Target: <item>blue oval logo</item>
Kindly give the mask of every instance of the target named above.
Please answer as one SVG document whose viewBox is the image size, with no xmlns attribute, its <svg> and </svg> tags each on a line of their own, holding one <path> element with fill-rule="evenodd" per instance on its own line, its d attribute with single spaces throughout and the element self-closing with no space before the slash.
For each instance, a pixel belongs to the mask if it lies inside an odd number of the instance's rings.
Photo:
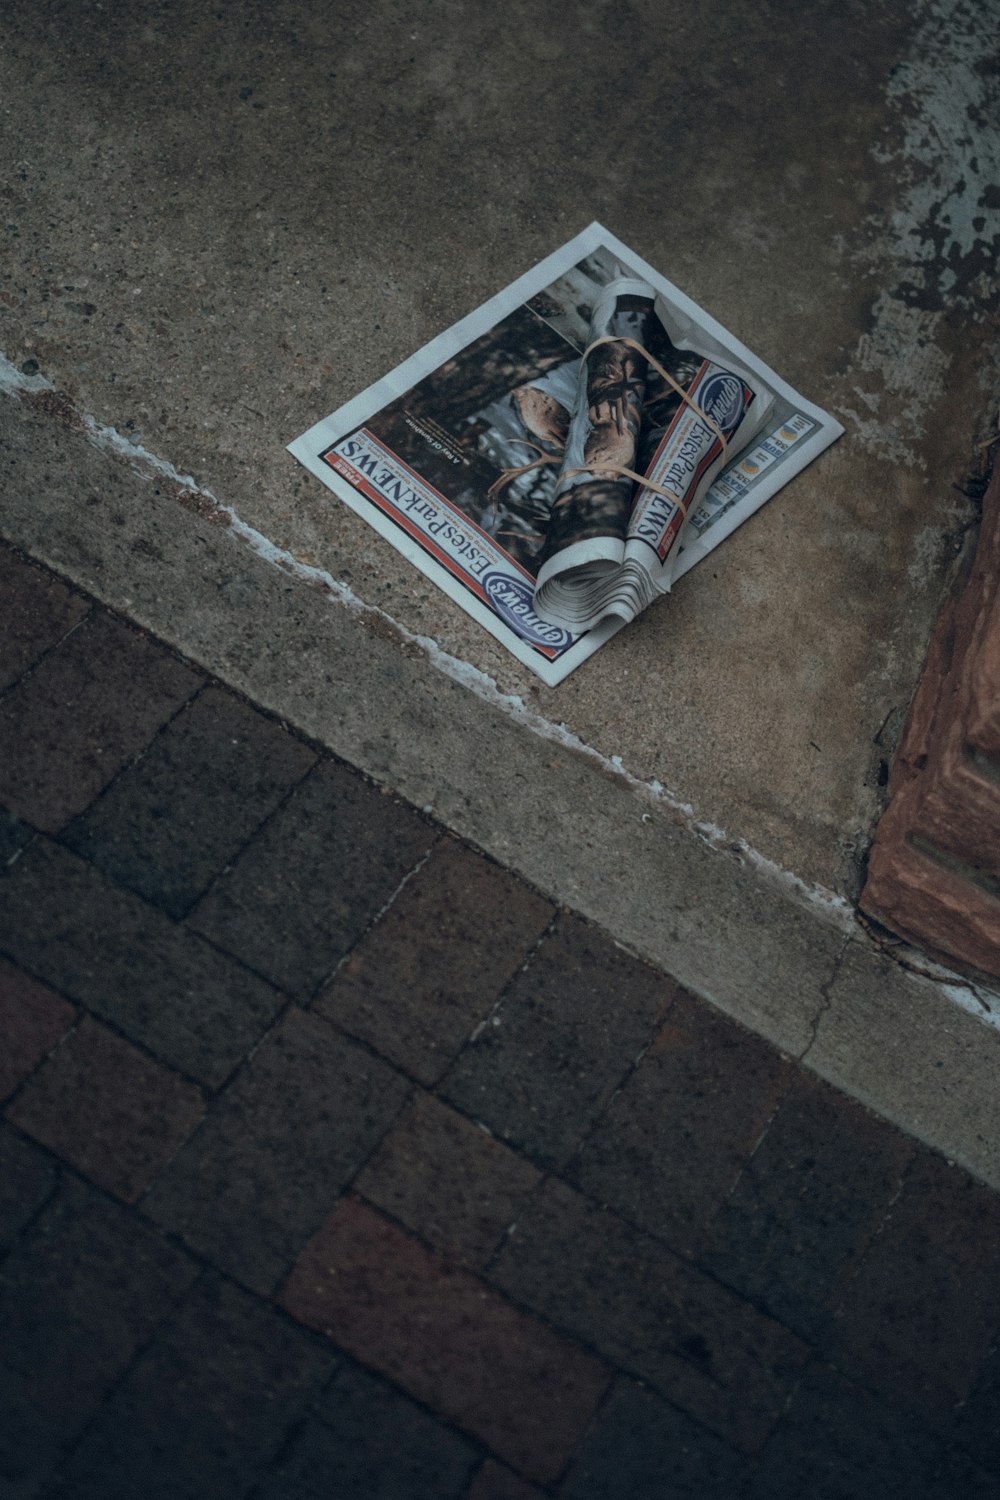
<svg viewBox="0 0 1000 1500">
<path fill-rule="evenodd" d="M 730 372 L 720 372 L 709 377 L 702 386 L 698 401 L 701 408 L 727 435 L 737 426 L 744 413 L 744 394 L 742 382 Z"/>
<path fill-rule="evenodd" d="M 495 612 L 520 636 L 531 643 L 557 650 L 561 650 L 573 643 L 574 636 L 562 627 L 542 621 L 533 609 L 534 587 L 530 582 L 515 575 L 492 571 L 483 576 L 482 585 Z"/>
</svg>

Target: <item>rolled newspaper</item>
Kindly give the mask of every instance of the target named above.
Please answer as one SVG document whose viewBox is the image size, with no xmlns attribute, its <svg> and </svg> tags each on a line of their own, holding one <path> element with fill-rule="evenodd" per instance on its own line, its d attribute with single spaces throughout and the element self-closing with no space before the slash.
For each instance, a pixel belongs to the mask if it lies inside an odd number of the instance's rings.
<svg viewBox="0 0 1000 1500">
<path fill-rule="evenodd" d="M 724 464 L 732 460 L 758 432 L 773 402 L 773 392 L 702 333 L 695 348 L 684 322 L 647 283 L 623 277 L 608 285 L 594 310 L 587 353 L 581 362 L 576 396 L 536 582 L 534 609 L 539 618 L 579 633 L 611 614 L 629 621 L 671 585 L 676 547 L 685 522 Z"/>
</svg>

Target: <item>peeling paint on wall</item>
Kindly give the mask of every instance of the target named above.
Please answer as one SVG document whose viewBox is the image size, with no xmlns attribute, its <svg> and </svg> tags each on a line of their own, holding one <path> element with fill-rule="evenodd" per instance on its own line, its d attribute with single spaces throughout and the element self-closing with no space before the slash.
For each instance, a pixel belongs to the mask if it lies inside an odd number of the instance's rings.
<svg viewBox="0 0 1000 1500">
<path fill-rule="evenodd" d="M 940 345 L 945 313 L 958 310 L 974 325 L 995 317 L 995 269 L 1000 250 L 1000 71 L 997 67 L 996 40 L 1000 25 L 998 0 L 925 0 L 908 55 L 893 70 L 886 89 L 887 121 L 885 138 L 873 147 L 872 159 L 896 179 L 899 195 L 887 212 L 867 220 L 868 243 L 852 258 L 886 287 L 873 301 L 871 331 L 860 338 L 848 376 L 861 406 L 838 408 L 869 452 L 892 461 L 924 467 L 917 445 L 925 433 L 925 417 L 943 391 L 951 358 Z M 1000 370 L 1000 346 L 991 362 Z"/>
</svg>

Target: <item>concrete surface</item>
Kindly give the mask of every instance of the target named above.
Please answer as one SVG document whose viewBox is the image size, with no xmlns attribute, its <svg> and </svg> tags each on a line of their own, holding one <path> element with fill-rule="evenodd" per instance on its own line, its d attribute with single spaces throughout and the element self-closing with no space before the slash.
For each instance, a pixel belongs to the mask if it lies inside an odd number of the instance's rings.
<svg viewBox="0 0 1000 1500">
<path fill-rule="evenodd" d="M 330 573 L 414 633 L 430 637 L 602 753 L 807 880 L 851 895 L 879 799 L 877 772 L 913 687 L 945 576 L 974 507 L 959 490 L 978 429 L 993 415 L 997 329 L 989 275 L 1000 221 L 992 50 L 997 7 L 952 0 L 873 7 L 858 0 L 791 8 L 757 0 L 705 8 L 652 2 L 490 9 L 452 4 L 89 4 L 12 0 L 3 13 L 0 70 L 5 162 L 0 346 L 18 369 L 28 361 L 90 415 L 193 476 L 277 546 Z M 287 458 L 282 445 L 596 217 L 636 248 L 804 391 L 846 420 L 848 436 L 700 570 L 558 689 L 546 691 Z"/>
<path fill-rule="evenodd" d="M 130 447 L 90 428 L 35 378 L 0 400 L 7 494 L 2 529 L 11 540 L 220 676 L 528 878 L 548 895 L 601 923 L 615 938 L 828 1079 L 994 1186 L 1000 1188 L 1000 1039 L 994 998 L 909 971 L 857 927 L 850 908 L 698 823 L 683 809 L 629 779 L 567 736 L 552 737 L 482 680 L 449 674 L 449 662 L 429 643 L 398 635 L 381 614 L 360 606 L 336 607 L 336 597 L 269 561 L 206 503 Z M 368 661 L 359 687 L 359 659 Z"/>
</svg>

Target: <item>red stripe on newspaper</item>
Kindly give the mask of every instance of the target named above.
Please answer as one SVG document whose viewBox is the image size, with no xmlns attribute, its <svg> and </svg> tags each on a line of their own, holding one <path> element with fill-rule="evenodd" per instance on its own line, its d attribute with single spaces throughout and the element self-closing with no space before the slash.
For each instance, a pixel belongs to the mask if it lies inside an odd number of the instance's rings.
<svg viewBox="0 0 1000 1500">
<path fill-rule="evenodd" d="M 428 552 L 464 586 L 480 600 L 494 617 L 499 618 L 484 590 L 478 585 L 456 559 L 449 556 L 420 529 L 400 512 L 358 473 L 353 471 L 352 485 Z M 525 641 L 530 647 L 549 660 L 555 660 L 561 652 L 535 642 Z M 343 477 L 348 478 L 341 466 L 347 464 L 341 457 L 336 465 L 331 465 Z"/>
<path fill-rule="evenodd" d="M 670 550 L 673 540 L 684 521 L 684 516 L 679 507 L 665 531 L 657 551 L 660 561 L 664 562 Z M 702 476 L 721 451 L 721 445 L 715 440 L 694 472 L 688 490 L 688 494 L 694 494 Z"/>
<path fill-rule="evenodd" d="M 471 529 L 483 538 L 490 548 L 502 551 L 512 567 L 533 584 L 534 580 L 529 572 L 496 543 L 494 539 L 423 476 L 409 465 L 366 428 L 360 428 L 359 433 L 381 453 L 385 455 L 387 464 L 396 464 L 416 481 L 416 486 L 430 493 L 450 511 L 464 527 Z M 336 456 L 334 450 L 330 450 L 322 456 L 329 462 Z"/>
</svg>

